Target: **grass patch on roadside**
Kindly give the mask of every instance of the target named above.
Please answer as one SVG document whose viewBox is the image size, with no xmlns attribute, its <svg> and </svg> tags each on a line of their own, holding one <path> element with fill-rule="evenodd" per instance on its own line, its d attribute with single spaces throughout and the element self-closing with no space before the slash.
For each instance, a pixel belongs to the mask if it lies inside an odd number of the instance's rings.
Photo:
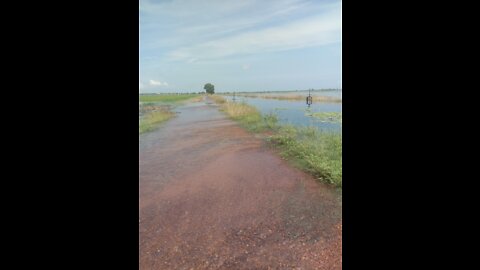
<svg viewBox="0 0 480 270">
<path fill-rule="evenodd" d="M 139 112 L 140 116 L 139 123 L 139 130 L 140 134 L 151 131 L 156 129 L 160 123 L 164 122 L 176 115 L 172 111 L 172 107 L 176 106 L 184 102 L 197 102 L 203 99 L 203 95 L 197 94 L 160 94 L 158 95 L 140 95 Z"/>
<path fill-rule="evenodd" d="M 314 127 L 297 127 L 286 125 L 280 127 L 277 133 L 269 137 L 269 141 L 280 150 L 281 156 L 291 161 L 294 165 L 303 170 L 308 172 L 321 181 L 329 183 L 338 187 L 342 187 L 342 137 L 341 133 L 330 132 L 322 131 Z"/>
<path fill-rule="evenodd" d="M 229 102 L 225 100 L 222 96 L 217 96 L 213 95 L 212 98 L 216 103 L 221 105 L 220 110 L 224 112 L 232 119 L 237 121 L 245 128 L 250 131 L 255 132 L 261 132 L 269 130 L 276 130 L 278 120 L 275 114 L 263 115 L 253 106 L 247 104 L 243 102 Z"/>
<path fill-rule="evenodd" d="M 274 134 L 267 137 L 267 141 L 274 147 L 279 150 L 281 156 L 288 160 L 295 166 L 309 173 L 321 181 L 326 182 L 341 188 L 342 184 L 342 133 L 322 131 L 315 127 L 299 127 L 288 125 L 280 125 L 275 114 L 263 115 L 253 106 L 243 103 L 228 102 L 221 95 L 213 99 L 220 105 L 221 111 L 225 112 L 230 118 L 239 122 L 243 127 L 252 132 L 258 133 L 267 131 Z"/>
<path fill-rule="evenodd" d="M 220 104 L 226 103 L 226 99 L 222 96 L 216 95 L 211 95 L 209 96 L 215 103 Z"/>
<path fill-rule="evenodd" d="M 139 133 L 141 134 L 146 132 L 151 131 L 157 128 L 159 124 L 171 118 L 176 114 L 168 109 L 161 109 L 163 110 L 153 111 L 148 113 L 141 117 L 139 123 Z"/>
</svg>

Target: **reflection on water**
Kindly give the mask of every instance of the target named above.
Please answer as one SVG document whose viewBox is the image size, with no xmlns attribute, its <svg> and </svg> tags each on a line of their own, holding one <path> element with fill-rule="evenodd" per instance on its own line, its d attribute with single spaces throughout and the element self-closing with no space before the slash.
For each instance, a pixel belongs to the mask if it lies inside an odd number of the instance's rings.
<svg viewBox="0 0 480 270">
<path fill-rule="evenodd" d="M 333 112 L 338 113 L 342 113 L 342 103 L 337 103 L 315 102 L 309 108 L 306 104 L 305 100 L 299 101 L 253 98 L 249 98 L 240 96 L 236 96 L 236 102 L 245 102 L 258 108 L 263 115 L 272 113 L 277 115 L 280 123 L 286 124 L 290 124 L 298 126 L 314 126 L 325 130 L 341 132 L 341 123 L 337 122 L 325 122 L 320 119 L 310 116 L 313 113 Z M 232 101 L 232 96 L 224 96 L 227 100 Z"/>
</svg>

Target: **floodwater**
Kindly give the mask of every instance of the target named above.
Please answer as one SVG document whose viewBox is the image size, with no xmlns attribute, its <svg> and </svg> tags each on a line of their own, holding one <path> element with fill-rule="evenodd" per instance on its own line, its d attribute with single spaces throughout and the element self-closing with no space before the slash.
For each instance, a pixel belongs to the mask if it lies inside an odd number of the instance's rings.
<svg viewBox="0 0 480 270">
<path fill-rule="evenodd" d="M 244 93 L 246 92 L 240 93 L 240 95 L 245 94 L 254 94 L 270 96 L 274 96 L 293 95 L 303 95 L 307 96 L 309 92 L 308 90 L 304 90 L 300 91 L 289 91 L 269 92 L 256 92 Z M 316 90 L 310 92 L 312 96 L 326 96 L 331 97 L 342 98 L 342 90 Z"/>
<path fill-rule="evenodd" d="M 249 133 L 218 111 L 218 107 L 208 99 L 202 102 L 175 107 L 176 117 L 163 124 L 156 130 L 140 135 L 139 163 L 140 167 L 139 236 L 140 269 L 342 269 L 342 217 L 341 196 L 329 186 L 319 183 L 311 176 L 292 167 L 266 146 L 262 140 Z"/>
<path fill-rule="evenodd" d="M 297 126 L 313 126 L 323 130 L 338 132 L 341 132 L 342 124 L 338 122 L 329 121 L 325 122 L 320 119 L 310 116 L 312 113 L 327 112 L 342 113 L 342 103 L 316 102 L 314 101 L 312 105 L 308 107 L 305 100 L 285 100 L 271 99 L 255 98 L 236 96 L 236 102 L 245 102 L 256 107 L 263 114 L 273 114 L 277 115 L 279 122 L 283 124 L 289 124 Z M 232 101 L 233 96 L 226 96 L 224 97 L 230 101 Z M 324 95 L 320 92 L 315 92 L 315 95 Z M 296 92 L 288 92 L 292 94 Z"/>
</svg>

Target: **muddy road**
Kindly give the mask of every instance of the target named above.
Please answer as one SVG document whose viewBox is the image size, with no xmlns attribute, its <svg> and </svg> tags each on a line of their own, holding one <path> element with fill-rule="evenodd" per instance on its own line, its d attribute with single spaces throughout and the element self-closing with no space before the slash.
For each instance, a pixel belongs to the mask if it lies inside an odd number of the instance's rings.
<svg viewBox="0 0 480 270">
<path fill-rule="evenodd" d="M 342 269 L 342 231 L 341 198 L 333 189 L 317 182 L 310 176 L 290 166 L 254 135 L 248 133 L 219 112 L 216 105 L 203 101 L 176 108 L 179 115 L 151 133 L 142 134 L 140 138 L 140 196 L 139 245 L 140 269 Z"/>
</svg>

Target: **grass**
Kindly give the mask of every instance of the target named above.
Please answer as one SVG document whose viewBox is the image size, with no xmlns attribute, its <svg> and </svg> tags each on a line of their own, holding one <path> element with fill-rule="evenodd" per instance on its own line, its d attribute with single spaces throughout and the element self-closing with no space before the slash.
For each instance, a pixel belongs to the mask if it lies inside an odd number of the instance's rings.
<svg viewBox="0 0 480 270">
<path fill-rule="evenodd" d="M 277 133 L 267 138 L 271 143 L 280 150 L 281 156 L 291 161 L 293 165 L 311 174 L 321 181 L 332 184 L 337 187 L 342 187 L 342 136 L 340 133 L 326 132 L 313 127 L 297 127 L 285 125 L 280 127 Z"/>
<path fill-rule="evenodd" d="M 197 94 L 157 94 L 155 95 L 140 95 L 140 99 L 139 97 L 140 102 L 158 102 L 173 103 L 177 102 L 184 101 L 197 97 L 201 97 L 201 95 Z"/>
<path fill-rule="evenodd" d="M 218 104 L 222 104 L 226 102 L 225 98 L 221 96 L 215 95 L 210 95 L 210 98 L 214 100 L 214 102 Z"/>
<path fill-rule="evenodd" d="M 171 107 L 180 103 L 189 101 L 194 102 L 200 101 L 203 97 L 203 95 L 197 94 L 160 94 L 158 95 L 140 95 L 140 100 L 139 109 L 140 117 L 139 130 L 140 134 L 151 131 L 156 129 L 160 123 L 164 122 L 176 115 L 171 111 Z"/>
<path fill-rule="evenodd" d="M 276 116 L 272 114 L 263 116 L 256 108 L 247 104 L 243 102 L 239 103 L 233 102 L 228 102 L 221 96 L 217 96 L 213 95 L 212 98 L 216 103 L 221 105 L 220 110 L 224 112 L 231 118 L 239 122 L 242 126 L 250 131 L 255 132 L 260 132 L 268 130 L 272 130 L 276 129 L 278 120 Z"/>
<path fill-rule="evenodd" d="M 225 112 L 230 118 L 239 122 L 243 127 L 252 132 L 258 133 L 263 132 L 268 132 L 267 141 L 274 147 L 279 150 L 281 156 L 288 160 L 295 166 L 309 173 L 321 181 L 329 183 L 341 188 L 342 184 L 342 137 L 341 133 L 328 132 L 322 131 L 314 127 L 297 127 L 289 125 L 280 125 L 275 114 L 263 115 L 254 107 L 245 103 L 240 103 L 228 102 L 222 96 L 218 96 L 213 99 L 221 106 L 221 111 Z"/>
<path fill-rule="evenodd" d="M 176 114 L 167 108 L 164 108 L 159 110 L 149 112 L 142 117 L 140 118 L 139 129 L 140 134 L 150 131 L 151 131 L 157 128 L 159 124 L 171 118 Z"/>
</svg>

